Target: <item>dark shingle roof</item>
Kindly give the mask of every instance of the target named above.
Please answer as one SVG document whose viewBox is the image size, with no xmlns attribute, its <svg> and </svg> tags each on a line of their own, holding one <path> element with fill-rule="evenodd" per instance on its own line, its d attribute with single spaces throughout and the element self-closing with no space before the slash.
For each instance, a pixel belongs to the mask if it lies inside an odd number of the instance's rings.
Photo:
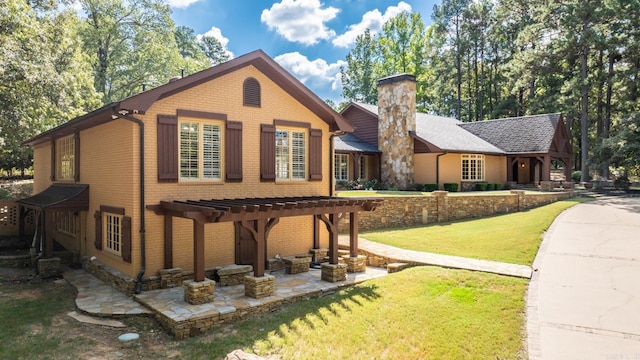
<svg viewBox="0 0 640 360">
<path fill-rule="evenodd" d="M 461 122 L 453 118 L 432 115 L 424 113 L 416 113 L 416 135 L 420 138 L 439 148 L 443 151 L 456 152 L 468 152 L 490 154 L 504 154 L 504 151 L 460 127 Z"/>
<path fill-rule="evenodd" d="M 340 136 L 334 138 L 334 145 L 335 151 L 354 152 L 377 153 L 381 152 L 376 147 L 370 144 L 363 141 L 351 133 L 347 133 L 347 134 Z"/>
<path fill-rule="evenodd" d="M 548 114 L 528 116 L 483 121 L 468 123 L 461 123 L 459 126 L 465 130 L 483 139 L 508 153 L 539 153 L 549 152 L 557 125 L 560 118 L 560 113 Z"/>
</svg>

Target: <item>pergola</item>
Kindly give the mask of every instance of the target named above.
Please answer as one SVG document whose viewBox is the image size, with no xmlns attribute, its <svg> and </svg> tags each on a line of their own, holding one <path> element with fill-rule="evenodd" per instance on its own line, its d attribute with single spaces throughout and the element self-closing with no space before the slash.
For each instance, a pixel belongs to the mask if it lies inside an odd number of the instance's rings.
<svg viewBox="0 0 640 360">
<path fill-rule="evenodd" d="M 148 205 L 147 209 L 154 211 L 158 215 L 164 215 L 164 248 L 165 254 L 164 265 L 167 269 L 173 267 L 173 233 L 172 229 L 173 217 L 189 219 L 193 220 L 194 266 L 194 281 L 201 281 L 205 279 L 204 250 L 204 225 L 210 223 L 233 222 L 249 231 L 255 243 L 254 262 L 254 276 L 259 277 L 264 276 L 267 242 L 269 233 L 282 217 L 307 216 L 312 214 L 314 221 L 314 235 L 313 244 L 314 248 L 320 248 L 319 231 L 321 221 L 325 224 L 329 232 L 329 264 L 338 264 L 338 223 L 348 212 L 350 219 L 350 256 L 355 257 L 358 252 L 358 211 L 373 211 L 383 200 L 375 198 L 349 198 L 314 196 L 307 197 L 257 198 L 172 201 L 163 201 L 155 205 Z"/>
</svg>

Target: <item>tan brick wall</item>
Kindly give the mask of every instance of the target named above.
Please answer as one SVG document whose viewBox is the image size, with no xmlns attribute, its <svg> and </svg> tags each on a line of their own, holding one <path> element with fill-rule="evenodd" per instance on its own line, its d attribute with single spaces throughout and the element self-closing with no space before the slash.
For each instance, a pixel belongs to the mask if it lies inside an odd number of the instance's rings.
<svg viewBox="0 0 640 360">
<path fill-rule="evenodd" d="M 36 194 L 41 192 L 50 186 L 51 182 L 50 178 L 51 174 L 51 146 L 50 142 L 47 142 L 34 146 L 34 169 L 38 169 L 34 173 L 34 180 L 33 193 Z"/>
<path fill-rule="evenodd" d="M 461 183 L 462 172 L 461 167 L 461 154 L 446 154 L 439 158 L 440 172 L 439 176 L 440 178 L 439 185 L 442 190 L 444 183 Z M 423 184 L 432 183 L 436 183 L 436 159 L 438 154 L 417 154 L 414 156 L 415 162 L 415 183 Z M 493 183 L 505 183 L 507 179 L 506 168 L 506 156 L 485 155 L 485 181 Z"/>
</svg>

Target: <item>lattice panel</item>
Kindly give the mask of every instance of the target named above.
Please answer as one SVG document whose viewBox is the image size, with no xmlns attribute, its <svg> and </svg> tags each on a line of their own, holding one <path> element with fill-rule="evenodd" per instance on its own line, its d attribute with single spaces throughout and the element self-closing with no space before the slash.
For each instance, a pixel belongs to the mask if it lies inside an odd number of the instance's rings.
<svg viewBox="0 0 640 360">
<path fill-rule="evenodd" d="M 18 217 L 18 206 L 2 205 L 4 206 L 0 206 L 0 225 L 3 226 L 12 226 L 12 227 L 17 225 L 19 220 Z"/>
</svg>

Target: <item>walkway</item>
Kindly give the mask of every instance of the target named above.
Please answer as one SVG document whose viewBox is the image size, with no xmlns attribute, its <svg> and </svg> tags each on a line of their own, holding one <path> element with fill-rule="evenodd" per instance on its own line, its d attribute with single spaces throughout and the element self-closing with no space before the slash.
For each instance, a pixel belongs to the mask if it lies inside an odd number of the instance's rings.
<svg viewBox="0 0 640 360">
<path fill-rule="evenodd" d="M 566 211 L 557 218 L 547 233 L 534 263 L 535 271 L 529 286 L 527 324 L 530 359 L 640 359 L 640 198 L 610 198 L 578 205 Z"/>
<path fill-rule="evenodd" d="M 360 237 L 358 239 L 358 249 L 373 255 L 390 259 L 388 263 L 398 262 L 403 263 L 411 263 L 415 265 L 427 265 L 438 266 L 448 268 L 460 269 L 485 272 L 524 278 L 531 278 L 532 272 L 532 268 L 525 265 L 512 264 L 486 260 L 481 260 L 447 255 L 443 255 L 402 249 L 370 241 Z M 348 248 L 349 244 L 349 236 L 340 236 L 339 241 L 341 248 Z"/>
</svg>

